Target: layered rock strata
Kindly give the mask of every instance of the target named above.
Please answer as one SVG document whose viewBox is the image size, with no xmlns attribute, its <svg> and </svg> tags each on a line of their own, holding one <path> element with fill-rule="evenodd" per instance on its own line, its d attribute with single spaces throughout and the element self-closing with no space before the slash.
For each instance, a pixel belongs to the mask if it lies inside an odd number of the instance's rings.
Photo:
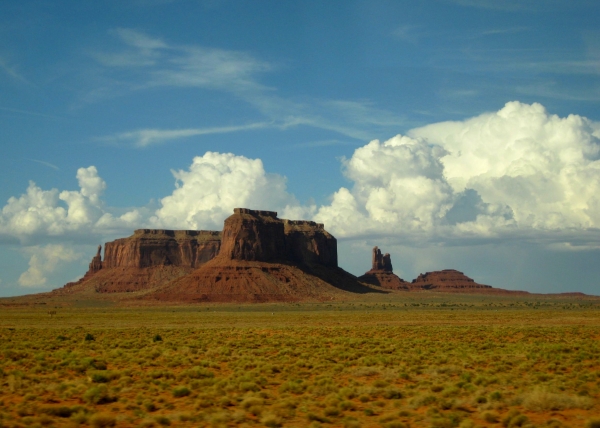
<svg viewBox="0 0 600 428">
<path fill-rule="evenodd" d="M 97 292 L 129 292 L 138 291 L 158 286 L 191 272 L 216 256 L 220 250 L 221 240 L 221 233 L 213 231 L 175 230 L 150 229 L 137 229 L 132 236 L 105 243 L 104 260 L 101 259 L 101 246 L 98 247 L 98 252 L 90 264 L 88 272 L 78 282 L 65 284 L 67 288 L 92 281 Z"/>
<path fill-rule="evenodd" d="M 337 266 L 337 240 L 325 230 L 323 225 L 308 221 L 293 221 L 278 218 L 276 212 L 236 208 L 233 215 L 225 220 L 220 254 L 189 275 L 178 279 L 153 293 L 154 298 L 163 300 L 216 301 L 273 301 L 330 300 L 344 291 L 361 292 L 375 291 L 359 283 L 355 277 Z"/>
<path fill-rule="evenodd" d="M 138 229 L 131 237 L 119 239 L 105 244 L 104 260 L 100 260 L 100 252 L 95 256 L 86 275 L 81 280 L 64 287 L 73 289 L 77 286 L 103 293 L 144 292 L 141 298 L 184 301 L 269 301 L 328 300 L 345 291 L 360 292 L 374 291 L 357 281 L 355 277 L 338 267 L 337 240 L 324 229 L 324 225 L 315 222 L 279 219 L 276 212 L 235 208 L 233 215 L 225 219 L 223 232 Z"/>
<path fill-rule="evenodd" d="M 105 255 L 102 264 L 103 268 L 126 267 L 143 268 L 157 266 L 175 266 L 189 268 L 197 268 L 213 258 L 219 253 L 221 242 L 221 233 L 213 231 L 143 229 L 142 229 L 137 229 L 131 237 L 119 239 L 105 244 Z"/>
<path fill-rule="evenodd" d="M 377 286 L 388 289 L 397 290 L 409 290 L 409 283 L 404 280 L 393 273 L 393 269 L 390 254 L 388 253 L 382 255 L 381 251 L 377 246 L 373 248 L 372 255 L 372 268 L 362 276 L 358 277 L 358 280 L 364 283 Z"/>
</svg>

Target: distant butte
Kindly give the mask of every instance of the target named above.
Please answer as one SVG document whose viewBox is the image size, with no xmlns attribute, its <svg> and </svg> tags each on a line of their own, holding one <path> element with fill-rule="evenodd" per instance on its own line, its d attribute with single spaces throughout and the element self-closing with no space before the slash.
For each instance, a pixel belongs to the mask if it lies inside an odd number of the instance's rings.
<svg viewBox="0 0 600 428">
<path fill-rule="evenodd" d="M 372 249 L 372 268 L 362 276 L 358 277 L 358 280 L 364 283 L 381 287 L 386 289 L 397 290 L 409 290 L 409 283 L 404 280 L 393 273 L 393 269 L 390 254 L 388 253 L 382 255 L 381 251 L 377 246 Z"/>
<path fill-rule="evenodd" d="M 494 287 L 487 285 L 479 284 L 459 271 L 451 269 L 444 269 L 446 270 L 429 272 L 420 275 L 409 284 L 411 289 L 450 291 L 462 291 L 485 290 L 490 290 Z"/>
</svg>

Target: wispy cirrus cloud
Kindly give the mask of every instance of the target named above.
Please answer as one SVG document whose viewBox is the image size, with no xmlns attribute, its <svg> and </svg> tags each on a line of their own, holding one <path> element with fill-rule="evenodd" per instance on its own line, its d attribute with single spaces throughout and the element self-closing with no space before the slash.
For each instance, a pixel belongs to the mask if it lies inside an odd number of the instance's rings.
<svg viewBox="0 0 600 428">
<path fill-rule="evenodd" d="M 101 137 L 97 140 L 108 142 L 128 142 L 139 148 L 162 144 L 167 142 L 196 136 L 229 133 L 251 130 L 260 129 L 272 126 L 272 124 L 265 122 L 259 122 L 250 124 L 237 126 L 202 128 L 176 129 L 143 129 L 120 133 L 110 136 Z"/>
<path fill-rule="evenodd" d="M 61 169 L 57 166 L 51 163 L 45 161 L 34 159 L 27 159 L 29 160 L 51 168 L 56 170 L 60 170 Z"/>
<path fill-rule="evenodd" d="M 251 106 L 264 117 L 264 121 L 248 125 L 205 128 L 195 127 L 187 129 L 163 130 L 153 128 L 129 131 L 100 139 L 106 141 L 132 141 L 137 148 L 197 135 L 244 131 L 270 126 L 284 129 L 295 126 L 306 126 L 330 130 L 355 139 L 364 140 L 383 133 L 387 135 L 399 126 L 405 125 L 405 119 L 375 106 L 368 100 L 334 100 L 310 98 L 298 99 L 285 98 L 278 95 L 277 90 L 262 83 L 260 77 L 266 73 L 278 70 L 278 65 L 262 60 L 247 52 L 220 49 L 194 45 L 182 45 L 172 44 L 138 31 L 129 29 L 118 29 L 112 31 L 121 44 L 113 51 L 96 52 L 92 56 L 109 74 L 111 70 L 120 70 L 115 75 L 130 74 L 127 80 L 115 78 L 107 80 L 114 89 L 114 93 L 123 93 L 124 86 L 130 90 L 142 90 L 160 87 L 196 88 L 222 91 L 234 96 Z M 96 88 L 95 93 L 101 96 L 111 91 L 106 88 Z"/>
</svg>

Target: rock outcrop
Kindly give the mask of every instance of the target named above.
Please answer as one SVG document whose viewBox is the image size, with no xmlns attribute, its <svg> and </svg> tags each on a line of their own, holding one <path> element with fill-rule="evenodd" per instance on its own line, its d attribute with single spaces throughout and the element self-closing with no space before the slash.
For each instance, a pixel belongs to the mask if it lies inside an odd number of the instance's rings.
<svg viewBox="0 0 600 428">
<path fill-rule="evenodd" d="M 132 236 L 106 243 L 103 262 L 99 252 L 93 259 L 88 272 L 79 282 L 68 284 L 65 289 L 85 288 L 104 293 L 143 292 L 143 298 L 163 300 L 190 301 L 271 301 L 328 300 L 344 291 L 361 292 L 375 291 L 358 282 L 355 277 L 338 267 L 336 239 L 324 229 L 324 225 L 315 222 L 279 219 L 276 212 L 235 208 L 233 214 L 225 220 L 223 232 L 204 231 L 139 229 Z"/>
<path fill-rule="evenodd" d="M 155 298 L 163 300 L 212 301 L 274 301 L 329 300 L 347 291 L 356 292 L 371 292 L 375 291 L 359 283 L 355 277 L 337 266 L 337 240 L 325 230 L 323 225 L 314 222 L 279 219 L 276 212 L 236 208 L 233 215 L 225 219 L 221 251 L 215 258 L 190 274 L 174 281 L 152 294 Z"/>
<path fill-rule="evenodd" d="M 393 273 L 393 269 L 391 261 L 391 257 L 389 253 L 382 255 L 381 251 L 377 246 L 373 248 L 372 255 L 372 268 L 362 276 L 358 277 L 358 280 L 367 284 L 379 286 L 383 288 L 395 290 L 409 290 L 409 283 Z"/>
<path fill-rule="evenodd" d="M 221 232 L 210 231 L 144 229 L 137 229 L 132 236 L 105 243 L 104 260 L 101 259 L 101 245 L 90 263 L 88 272 L 78 282 L 65 284 L 67 289 L 84 283 L 92 282 L 96 292 L 133 292 L 155 287 L 191 272 L 213 258 L 218 254 L 221 243 Z"/>
<path fill-rule="evenodd" d="M 446 270 L 429 272 L 420 275 L 411 282 L 410 288 L 414 290 L 458 291 L 467 291 L 490 290 L 494 287 L 487 285 L 479 284 L 459 271 L 451 269 L 444 269 Z"/>
<path fill-rule="evenodd" d="M 221 233 L 213 231 L 143 229 L 137 229 L 131 237 L 118 239 L 114 241 L 106 243 L 104 259 L 102 263 L 103 268 L 127 267 L 142 268 L 157 266 L 174 266 L 188 268 L 196 268 L 215 257 L 219 252 L 221 244 Z"/>
</svg>

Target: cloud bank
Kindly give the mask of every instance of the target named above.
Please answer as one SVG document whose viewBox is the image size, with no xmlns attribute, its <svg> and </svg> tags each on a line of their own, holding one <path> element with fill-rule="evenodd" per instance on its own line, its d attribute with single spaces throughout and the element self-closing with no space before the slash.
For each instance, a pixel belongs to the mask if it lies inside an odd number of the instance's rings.
<svg viewBox="0 0 600 428">
<path fill-rule="evenodd" d="M 285 177 L 265 171 L 262 161 L 228 153 L 209 152 L 194 158 L 188 169 L 172 171 L 176 186 L 171 194 L 161 199 L 159 208 L 151 211 L 142 206 L 117 216 L 101 199 L 107 185 L 94 166 L 77 169 L 78 190 L 43 190 L 32 182 L 22 196 L 10 198 L 0 213 L 0 237 L 4 242 L 17 240 L 29 246 L 30 266 L 18 281 L 24 286 L 43 285 L 46 272 L 57 262 L 70 260 L 72 255 L 52 246 L 40 247 L 51 238 L 86 243 L 93 237 L 113 237 L 130 233 L 133 228 L 145 227 L 219 230 L 234 206 L 276 210 L 285 218 L 314 218 L 339 238 L 356 239 L 386 238 L 410 245 L 458 245 L 509 240 L 525 240 L 556 248 L 598 249 L 600 240 L 600 124 L 575 114 L 564 118 L 548 114 L 542 105 L 510 102 L 497 112 L 487 113 L 462 121 L 437 123 L 415 129 L 382 142 L 374 140 L 356 149 L 351 158 L 342 160 L 342 173 L 353 184 L 333 192 L 329 203 L 320 206 L 302 205 L 287 189 Z"/>
<path fill-rule="evenodd" d="M 561 118 L 547 113 L 542 105 L 510 102 L 497 112 L 484 114 L 464 121 L 438 123 L 411 130 L 408 136 L 397 136 L 382 143 L 376 140 L 356 150 L 351 158 L 344 161 L 344 175 L 355 183 L 351 189 L 342 188 L 334 194 L 330 205 L 321 207 L 315 216 L 341 237 L 357 237 L 372 234 L 395 236 L 420 240 L 445 240 L 471 238 L 541 238 L 552 241 L 566 241 L 597 240 L 600 221 L 600 124 L 576 115 Z"/>
<path fill-rule="evenodd" d="M 221 229 L 223 220 L 232 213 L 234 207 L 249 206 L 306 216 L 310 216 L 315 207 L 303 207 L 286 189 L 286 178 L 280 175 L 267 173 L 260 159 L 251 159 L 229 153 L 206 152 L 203 156 L 196 156 L 187 170 L 171 171 L 176 181 L 172 194 L 160 199 L 160 208 L 149 214 L 145 207 L 131 210 L 119 216 L 112 214 L 117 210 L 107 206 L 101 198 L 106 188 L 106 183 L 99 175 L 95 166 L 77 169 L 78 190 L 43 190 L 33 182 L 29 183 L 26 193 L 18 197 L 11 197 L 0 213 L 0 236 L 4 241 L 17 240 L 26 245 L 37 245 L 46 243 L 50 238 L 61 238 L 76 242 L 87 242 L 91 236 L 107 236 L 131 232 L 135 228 L 146 227 L 192 229 Z"/>
<path fill-rule="evenodd" d="M 56 270 L 62 263 L 74 261 L 81 258 L 81 254 L 76 253 L 74 250 L 62 245 L 50 244 L 45 246 L 35 246 L 24 249 L 29 256 L 30 254 L 29 268 L 21 274 L 18 280 L 19 285 L 25 287 L 43 287 L 47 281 L 47 276 Z"/>
</svg>

